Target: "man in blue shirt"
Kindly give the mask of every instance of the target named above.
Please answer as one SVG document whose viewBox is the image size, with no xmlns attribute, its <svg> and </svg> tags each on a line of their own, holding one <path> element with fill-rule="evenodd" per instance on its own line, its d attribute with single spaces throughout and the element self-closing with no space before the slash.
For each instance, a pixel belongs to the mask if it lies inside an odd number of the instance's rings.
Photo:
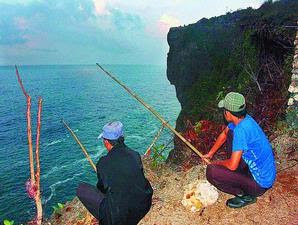
<svg viewBox="0 0 298 225">
<path fill-rule="evenodd" d="M 221 191 L 234 195 L 234 198 L 227 200 L 226 205 L 232 208 L 240 208 L 249 204 L 256 202 L 256 197 L 260 196 L 266 192 L 274 183 L 276 175 L 276 171 L 275 162 L 271 146 L 266 136 L 263 131 L 254 119 L 246 113 L 246 106 L 244 96 L 235 92 L 231 92 L 226 95 L 225 99 L 219 102 L 218 107 L 223 108 L 224 119 L 228 122 L 228 126 L 224 130 L 217 139 L 214 145 L 204 157 L 211 159 L 223 143 L 227 141 L 228 154 L 229 158 L 225 160 L 215 161 L 207 166 L 206 174 L 207 180 Z"/>
</svg>

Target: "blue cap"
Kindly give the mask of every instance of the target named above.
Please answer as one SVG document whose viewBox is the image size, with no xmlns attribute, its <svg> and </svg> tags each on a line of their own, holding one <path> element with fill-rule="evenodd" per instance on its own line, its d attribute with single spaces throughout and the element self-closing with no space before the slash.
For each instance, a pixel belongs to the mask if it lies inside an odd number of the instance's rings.
<svg viewBox="0 0 298 225">
<path fill-rule="evenodd" d="M 108 123 L 103 127 L 102 132 L 98 137 L 99 138 L 97 139 L 102 138 L 110 140 L 117 140 L 119 137 L 124 136 L 123 128 L 123 124 L 119 121 L 116 121 Z"/>
</svg>

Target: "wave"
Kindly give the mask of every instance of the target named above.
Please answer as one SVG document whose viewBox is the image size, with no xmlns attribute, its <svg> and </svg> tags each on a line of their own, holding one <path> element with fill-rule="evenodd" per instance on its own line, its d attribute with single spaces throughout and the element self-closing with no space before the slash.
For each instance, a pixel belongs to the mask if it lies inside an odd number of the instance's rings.
<svg viewBox="0 0 298 225">
<path fill-rule="evenodd" d="M 47 179 L 50 174 L 55 173 L 58 171 L 59 171 L 64 168 L 68 167 L 70 165 L 64 165 L 60 167 L 55 166 L 51 168 L 49 172 L 44 175 L 40 176 L 42 177 L 40 178 Z"/>
<path fill-rule="evenodd" d="M 128 134 L 127 139 L 132 138 L 138 140 L 143 140 L 147 139 L 143 136 L 133 135 L 129 135 Z"/>
<path fill-rule="evenodd" d="M 60 139 L 53 141 L 47 144 L 46 147 L 54 145 L 58 143 L 62 143 L 60 142 L 64 141 L 64 139 Z"/>
<path fill-rule="evenodd" d="M 71 136 L 68 132 L 66 135 L 67 138 L 71 137 Z M 80 130 L 78 129 L 73 130 L 74 133 L 76 133 Z"/>
<path fill-rule="evenodd" d="M 50 196 L 46 199 L 42 201 L 43 206 L 44 205 L 51 200 L 54 195 L 56 195 L 56 186 L 63 184 L 72 180 L 76 177 L 81 175 L 84 173 L 82 172 L 80 173 L 75 174 L 70 178 L 68 178 L 64 180 L 60 181 L 57 182 L 49 186 L 49 187 L 51 191 L 51 192 Z"/>
<path fill-rule="evenodd" d="M 147 132 L 147 137 L 150 136 L 154 135 L 159 131 L 159 127 L 158 129 L 154 130 L 156 129 L 152 129 L 151 131 Z"/>
<path fill-rule="evenodd" d="M 96 164 L 97 160 L 98 160 L 100 155 L 102 155 L 98 152 L 94 153 L 96 154 L 89 154 L 90 158 L 92 159 L 95 164 Z M 86 157 L 81 156 L 84 157 L 80 159 L 75 161 L 72 165 L 80 164 L 81 163 L 86 161 L 89 165 L 89 162 Z"/>
<path fill-rule="evenodd" d="M 74 166 L 75 165 L 81 164 L 83 162 L 87 161 L 87 158 L 82 156 L 83 158 L 80 159 L 65 165 L 59 167 L 57 166 L 52 167 L 49 172 L 48 172 L 40 177 L 43 179 L 47 179 L 49 175 L 54 174 L 52 173 L 56 173 L 60 171 L 65 168 Z M 90 154 L 90 158 L 95 162 L 93 163 L 96 163 L 100 155 L 101 155 L 104 153 L 100 154 L 98 150 L 97 149 L 96 153 L 92 154 Z"/>
</svg>

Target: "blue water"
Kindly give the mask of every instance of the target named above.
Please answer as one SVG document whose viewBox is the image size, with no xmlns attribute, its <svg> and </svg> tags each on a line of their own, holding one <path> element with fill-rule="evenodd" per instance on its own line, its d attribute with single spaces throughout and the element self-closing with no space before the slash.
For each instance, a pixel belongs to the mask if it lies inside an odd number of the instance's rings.
<svg viewBox="0 0 298 225">
<path fill-rule="evenodd" d="M 59 202 L 63 203 L 72 199 L 75 195 L 77 184 L 82 181 L 96 184 L 96 176 L 80 149 L 61 122 L 62 117 L 70 125 L 87 149 L 94 162 L 106 152 L 101 141 L 96 139 L 103 125 L 109 121 L 118 120 L 123 122 L 125 129 L 126 144 L 143 154 L 160 127 L 160 122 L 138 102 L 130 96 L 115 82 L 98 70 L 97 66 L 93 65 L 70 66 L 20 66 L 19 71 L 26 89 L 32 98 L 32 119 L 33 143 L 35 143 L 37 104 L 38 96 L 42 96 L 43 100 L 41 137 L 40 144 L 41 174 L 42 200 L 47 218 L 52 212 L 52 206 Z M 34 215 L 34 202 L 27 197 L 24 184 L 29 177 L 28 149 L 26 127 L 26 100 L 22 93 L 16 78 L 14 67 L 0 67 L 0 189 L 0 222 L 4 219 L 13 219 L 18 224 L 26 221 Z M 160 66 L 138 65 L 106 65 L 105 68 L 111 72 L 160 113 L 171 125 L 175 126 L 175 121 L 180 111 L 180 106 L 176 98 L 175 89 L 168 81 L 166 77 L 166 68 Z M 160 139 L 159 144 L 167 142 L 171 136 L 170 132 L 165 131 Z"/>
</svg>

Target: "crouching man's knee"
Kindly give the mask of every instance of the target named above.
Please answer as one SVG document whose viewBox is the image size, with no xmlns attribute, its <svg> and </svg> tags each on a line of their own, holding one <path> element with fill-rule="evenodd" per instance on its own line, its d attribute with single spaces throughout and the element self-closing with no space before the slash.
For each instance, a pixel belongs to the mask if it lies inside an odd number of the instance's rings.
<svg viewBox="0 0 298 225">
<path fill-rule="evenodd" d="M 216 165 L 209 164 L 208 166 L 207 164 L 206 173 L 206 177 L 209 182 L 209 183 L 214 184 L 214 180 L 216 176 Z"/>
<path fill-rule="evenodd" d="M 86 188 L 87 184 L 85 183 L 79 183 L 79 184 L 76 190 L 76 195 L 80 198 L 83 194 L 84 193 L 86 192 Z"/>
</svg>

